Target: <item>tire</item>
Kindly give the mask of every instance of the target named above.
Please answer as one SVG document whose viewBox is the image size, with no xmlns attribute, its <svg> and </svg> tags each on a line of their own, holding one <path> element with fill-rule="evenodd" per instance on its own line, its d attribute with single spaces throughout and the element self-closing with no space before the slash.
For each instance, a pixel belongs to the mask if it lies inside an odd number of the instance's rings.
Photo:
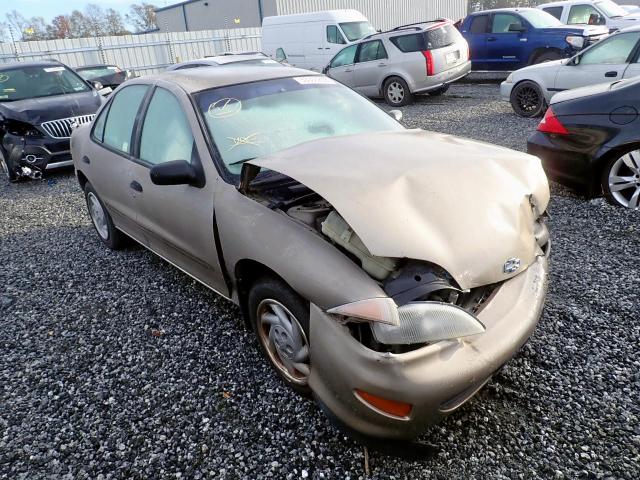
<svg viewBox="0 0 640 480">
<path fill-rule="evenodd" d="M 635 209 L 640 208 L 640 150 L 636 147 L 619 153 L 606 162 L 601 175 L 601 184 L 604 195 L 608 202 L 616 206 Z"/>
<path fill-rule="evenodd" d="M 558 60 L 563 58 L 563 57 L 560 53 L 553 51 L 548 51 L 550 52 L 545 52 L 538 56 L 534 58 L 530 64 L 530 65 L 543 63 Z"/>
<path fill-rule="evenodd" d="M 288 386 L 298 393 L 309 396 L 311 391 L 308 385 L 309 365 L 309 304 L 281 280 L 269 277 L 262 277 L 254 283 L 249 293 L 247 301 L 251 324 L 261 349 L 267 360 Z"/>
<path fill-rule="evenodd" d="M 89 182 L 87 182 L 84 189 L 86 202 L 89 215 L 101 241 L 111 250 L 117 250 L 122 248 L 126 243 L 127 237 L 115 227 L 113 222 L 104 204 Z"/>
<path fill-rule="evenodd" d="M 540 116 L 545 110 L 546 102 L 542 90 L 538 84 L 529 80 L 518 83 L 513 89 L 510 96 L 510 102 L 515 113 L 522 117 L 529 118 Z"/>
<path fill-rule="evenodd" d="M 449 90 L 450 86 L 451 85 L 447 84 L 443 86 L 442 87 L 435 90 L 430 91 L 427 93 L 431 96 L 439 96 L 444 94 Z"/>
<path fill-rule="evenodd" d="M 383 88 L 383 95 L 386 102 L 388 104 L 395 107 L 404 106 L 412 102 L 412 95 L 406 82 L 401 77 L 391 77 L 385 81 Z"/>
<path fill-rule="evenodd" d="M 15 173 L 13 164 L 10 160 L 8 155 L 5 154 L 4 149 L 0 148 L 0 175 L 4 176 L 9 182 L 13 183 L 18 181 L 19 179 L 18 175 Z"/>
</svg>

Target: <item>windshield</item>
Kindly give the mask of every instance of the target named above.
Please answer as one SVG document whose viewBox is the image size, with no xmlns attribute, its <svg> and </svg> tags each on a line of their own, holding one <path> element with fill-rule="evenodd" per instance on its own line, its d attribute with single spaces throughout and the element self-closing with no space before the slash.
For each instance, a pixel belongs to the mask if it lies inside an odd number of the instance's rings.
<svg viewBox="0 0 640 480">
<path fill-rule="evenodd" d="M 112 75 L 121 71 L 118 67 L 114 66 L 101 66 L 99 67 L 80 69 L 76 70 L 79 75 L 86 80 L 93 80 L 100 77 Z"/>
<path fill-rule="evenodd" d="M 366 36 L 377 32 L 371 25 L 368 21 L 361 21 L 359 22 L 351 22 L 339 23 L 340 27 L 347 38 L 351 42 L 358 40 Z"/>
<path fill-rule="evenodd" d="M 518 12 L 535 28 L 544 28 L 555 27 L 561 25 L 563 25 L 562 22 L 552 15 L 544 11 L 540 10 L 525 10 Z"/>
<path fill-rule="evenodd" d="M 209 131 L 229 172 L 235 175 L 239 174 L 244 160 L 278 152 L 302 143 L 322 138 L 370 132 L 400 130 L 404 128 L 381 109 L 350 89 L 327 77 L 321 76 L 304 76 L 271 80 L 211 89 L 197 94 L 196 100 L 205 120 Z"/>
<path fill-rule="evenodd" d="M 79 77 L 75 73 L 63 66 L 57 65 L 45 66 L 30 66 L 0 71 L 0 101 L 6 102 L 34 98 L 89 91 L 90 87 Z"/>
<path fill-rule="evenodd" d="M 628 15 L 629 12 L 625 10 L 617 4 L 610 0 L 605 0 L 595 3 L 605 15 L 610 18 L 622 17 Z"/>
</svg>

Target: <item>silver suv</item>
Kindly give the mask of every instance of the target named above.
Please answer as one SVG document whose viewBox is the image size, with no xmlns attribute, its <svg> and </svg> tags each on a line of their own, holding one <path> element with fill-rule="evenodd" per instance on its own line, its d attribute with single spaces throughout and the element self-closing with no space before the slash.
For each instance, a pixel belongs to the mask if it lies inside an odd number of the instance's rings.
<svg viewBox="0 0 640 480">
<path fill-rule="evenodd" d="M 470 72 L 469 46 L 450 20 L 441 19 L 437 20 L 401 26 L 389 31 L 372 34 L 355 43 L 344 48 L 334 57 L 324 71 L 329 76 L 365 95 L 372 97 L 384 97 L 387 103 L 393 106 L 402 106 L 411 102 L 412 94 L 423 93 L 438 95 L 445 93 L 451 83 L 464 77 Z"/>
</svg>

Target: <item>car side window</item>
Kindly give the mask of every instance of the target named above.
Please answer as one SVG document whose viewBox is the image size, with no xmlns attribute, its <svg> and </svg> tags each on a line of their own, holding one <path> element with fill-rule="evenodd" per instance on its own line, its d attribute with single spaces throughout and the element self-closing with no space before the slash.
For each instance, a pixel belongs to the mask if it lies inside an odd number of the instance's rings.
<svg viewBox="0 0 640 480">
<path fill-rule="evenodd" d="M 488 15 L 478 15 L 473 17 L 471 22 L 470 29 L 470 33 L 475 34 L 482 34 L 487 32 L 487 29 L 489 17 Z"/>
<path fill-rule="evenodd" d="M 127 154 L 131 153 L 131 143 L 133 128 L 139 108 L 148 90 L 148 85 L 132 85 L 119 91 L 111 102 L 105 124 L 103 138 L 103 143 L 117 150 Z"/>
<path fill-rule="evenodd" d="M 614 35 L 602 41 L 583 53 L 580 57 L 579 65 L 608 64 L 623 64 L 628 62 L 629 56 L 640 39 L 640 32 L 630 32 Z"/>
<path fill-rule="evenodd" d="M 549 7 L 543 8 L 543 12 L 544 11 L 550 14 L 560 20 L 562 16 L 563 10 L 564 7 L 560 6 L 558 7 Z"/>
<path fill-rule="evenodd" d="M 94 122 L 92 137 L 98 142 L 102 143 L 104 138 L 104 132 L 107 115 L 110 108 L 110 104 L 103 109 L 98 117 Z"/>
<path fill-rule="evenodd" d="M 276 51 L 275 59 L 280 62 L 288 60 L 285 52 L 282 48 L 278 48 Z"/>
<path fill-rule="evenodd" d="M 379 60 L 388 58 L 387 53 L 381 40 L 373 41 L 362 43 L 359 51 L 358 56 L 357 62 L 365 62 Z"/>
<path fill-rule="evenodd" d="M 352 65 L 355 61 L 355 57 L 358 45 L 352 45 L 345 48 L 338 53 L 333 59 L 330 64 L 331 68 L 334 68 L 347 65 Z"/>
<path fill-rule="evenodd" d="M 401 51 L 405 53 L 410 52 L 415 52 L 422 51 L 426 50 L 426 46 L 424 36 L 423 34 L 418 34 L 414 34 L 398 36 L 390 38 L 391 43 L 397 47 Z"/>
<path fill-rule="evenodd" d="M 515 24 L 521 27 L 525 27 L 520 17 L 516 15 L 507 13 L 498 13 L 494 15 L 491 33 L 516 33 L 514 32 L 510 32 L 509 29 L 512 24 Z"/>
<path fill-rule="evenodd" d="M 328 25 L 326 28 L 326 35 L 328 43 L 339 44 L 346 44 L 346 42 L 336 25 Z"/>
<path fill-rule="evenodd" d="M 157 88 L 154 93 L 149 105 L 143 124 L 140 145 L 140 159 L 154 165 L 176 160 L 191 160 L 194 144 L 194 138 L 189 123 L 179 102 L 173 94 L 162 88 Z"/>
<path fill-rule="evenodd" d="M 580 4 L 571 6 L 568 20 L 567 24 L 588 24 L 592 14 L 600 16 L 600 12 L 595 8 L 591 5 L 587 4 Z"/>
</svg>

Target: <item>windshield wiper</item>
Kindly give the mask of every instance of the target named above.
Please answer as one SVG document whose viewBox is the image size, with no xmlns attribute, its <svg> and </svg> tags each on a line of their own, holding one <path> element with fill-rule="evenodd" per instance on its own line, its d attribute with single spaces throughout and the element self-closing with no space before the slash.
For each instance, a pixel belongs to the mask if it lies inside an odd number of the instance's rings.
<svg viewBox="0 0 640 480">
<path fill-rule="evenodd" d="M 248 158 L 236 161 L 228 164 L 228 166 L 233 166 L 246 163 L 258 157 L 250 157 L 252 158 Z"/>
</svg>

